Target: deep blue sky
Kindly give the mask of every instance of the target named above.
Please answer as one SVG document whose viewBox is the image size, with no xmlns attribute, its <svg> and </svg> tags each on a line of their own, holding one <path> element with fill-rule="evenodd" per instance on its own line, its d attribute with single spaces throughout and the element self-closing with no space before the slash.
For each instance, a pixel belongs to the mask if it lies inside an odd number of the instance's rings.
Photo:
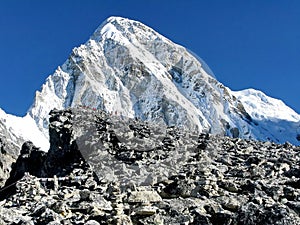
<svg viewBox="0 0 300 225">
<path fill-rule="evenodd" d="M 249 1 L 237 0 L 196 0 L 168 1 L 158 0 L 146 1 L 138 0 L 134 1 L 90 0 L 53 0 L 49 1 L 33 0 L 0 0 L 0 107 L 11 114 L 24 115 L 32 103 L 35 91 L 40 89 L 47 76 L 53 73 L 57 66 L 61 65 L 68 57 L 73 48 L 85 42 L 97 27 L 108 17 L 112 15 L 122 16 L 141 21 L 172 40 L 190 49 L 206 61 L 219 81 L 234 90 L 238 90 L 251 87 L 262 90 L 268 95 L 281 99 L 300 114 L 299 91 L 300 77 L 300 0 L 253 0 Z"/>
</svg>

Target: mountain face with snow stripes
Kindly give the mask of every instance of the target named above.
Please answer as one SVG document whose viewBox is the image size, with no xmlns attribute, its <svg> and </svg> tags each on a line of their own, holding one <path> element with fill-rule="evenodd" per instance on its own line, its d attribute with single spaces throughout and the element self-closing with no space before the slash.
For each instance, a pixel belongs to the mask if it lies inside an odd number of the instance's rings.
<svg viewBox="0 0 300 225">
<path fill-rule="evenodd" d="M 240 91 L 232 91 L 217 80 L 204 62 L 185 48 L 172 42 L 152 29 L 137 21 L 119 17 L 110 17 L 100 25 L 86 43 L 74 49 L 67 60 L 51 75 L 47 79 L 40 91 L 37 91 L 34 101 L 27 114 L 24 118 L 19 118 L 18 126 L 30 122 L 30 129 L 35 131 L 34 133 L 22 131 L 20 135 L 25 139 L 29 139 L 47 151 L 48 119 L 50 110 L 54 108 L 59 109 L 80 106 L 85 106 L 106 111 L 122 116 L 132 118 L 137 117 L 145 121 L 161 123 L 171 126 L 176 126 L 198 132 L 206 132 L 233 137 L 277 142 L 281 143 L 286 141 L 299 146 L 300 122 L 300 115 L 295 112 L 281 101 L 267 96 L 262 92 L 252 89 Z M 20 129 L 12 122 L 17 118 L 7 119 L 4 124 L 10 125 L 12 132 Z"/>
</svg>

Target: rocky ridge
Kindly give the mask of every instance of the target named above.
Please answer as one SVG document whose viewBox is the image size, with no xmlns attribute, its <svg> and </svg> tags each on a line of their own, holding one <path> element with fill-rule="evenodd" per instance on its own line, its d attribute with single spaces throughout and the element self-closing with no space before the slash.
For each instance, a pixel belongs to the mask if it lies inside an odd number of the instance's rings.
<svg viewBox="0 0 300 225">
<path fill-rule="evenodd" d="M 50 132 L 51 147 L 46 156 L 29 143 L 24 144 L 18 160 L 20 166 L 15 166 L 11 173 L 10 181 L 6 183 L 15 187 L 14 193 L 0 202 L 0 224 L 213 224 L 299 224 L 300 204 L 300 148 L 287 143 L 279 144 L 218 136 L 205 133 L 190 133 L 177 127 L 163 127 L 157 131 L 155 124 L 146 123 L 139 120 L 110 115 L 102 111 L 79 107 L 60 111 L 52 111 L 50 115 Z M 32 170 L 32 160 L 36 161 L 37 154 L 40 161 L 39 169 Z"/>
</svg>

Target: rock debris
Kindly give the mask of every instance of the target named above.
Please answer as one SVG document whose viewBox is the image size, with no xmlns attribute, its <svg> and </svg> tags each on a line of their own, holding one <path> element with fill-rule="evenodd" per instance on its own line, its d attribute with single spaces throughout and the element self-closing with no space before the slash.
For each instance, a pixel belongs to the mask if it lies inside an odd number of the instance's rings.
<svg viewBox="0 0 300 225">
<path fill-rule="evenodd" d="M 175 127 L 165 127 L 132 119 L 112 116 L 100 111 L 91 110 L 78 107 L 61 111 L 53 110 L 50 114 L 50 136 L 51 146 L 48 153 L 42 153 L 29 142 L 24 143 L 19 157 L 13 166 L 10 175 L 0 193 L 0 224 L 88 224 L 92 225 L 103 224 L 135 225 L 146 224 L 178 224 L 235 225 L 300 224 L 300 147 L 294 146 L 288 143 L 282 144 L 230 138 L 203 133 L 197 134 Z"/>
</svg>

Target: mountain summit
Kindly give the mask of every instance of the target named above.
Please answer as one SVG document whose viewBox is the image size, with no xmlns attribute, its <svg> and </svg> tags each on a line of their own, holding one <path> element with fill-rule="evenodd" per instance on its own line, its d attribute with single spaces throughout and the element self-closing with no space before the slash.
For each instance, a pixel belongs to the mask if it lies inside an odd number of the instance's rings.
<svg viewBox="0 0 300 225">
<path fill-rule="evenodd" d="M 32 118 L 40 131 L 46 137 L 48 136 L 48 115 L 51 109 L 64 109 L 69 107 L 84 106 L 96 109 L 100 109 L 115 115 L 131 118 L 136 117 L 145 121 L 150 121 L 156 123 L 163 123 L 170 126 L 174 125 L 197 132 L 204 132 L 248 139 L 267 140 L 280 143 L 287 141 L 296 145 L 300 143 L 300 116 L 281 101 L 267 96 L 262 92 L 252 89 L 240 91 L 232 91 L 216 80 L 208 66 L 198 57 L 185 48 L 174 43 L 140 22 L 120 17 L 110 17 L 100 25 L 85 44 L 73 49 L 68 59 L 51 75 L 47 79 L 40 91 L 37 91 L 34 101 L 27 114 L 22 121 L 28 122 Z M 47 138 L 38 138 L 36 131 L 32 138 L 28 132 L 23 139 L 30 139 L 37 145 L 47 150 Z M 10 119 L 1 121 L 11 128 L 12 132 L 21 130 L 12 126 Z M 18 122 L 18 126 L 22 126 L 22 122 Z"/>
<path fill-rule="evenodd" d="M 235 137 L 282 142 L 288 141 L 294 144 L 299 144 L 297 130 L 299 126 L 300 116 L 280 101 L 269 97 L 259 91 L 253 90 L 248 90 L 237 92 L 232 91 L 216 80 L 212 75 L 206 64 L 183 47 L 174 43 L 140 22 L 120 17 L 111 17 L 99 26 L 87 42 L 79 47 L 74 48 L 70 56 L 62 66 L 58 67 L 54 74 L 48 77 L 40 92 L 37 92 L 34 102 L 28 112 L 31 117 L 35 120 L 40 130 L 47 134 L 48 112 L 54 108 L 61 109 L 81 105 L 103 110 L 126 117 L 137 117 L 145 121 L 162 122 L 168 125 L 175 125 L 197 131 L 207 132 Z"/>
</svg>

